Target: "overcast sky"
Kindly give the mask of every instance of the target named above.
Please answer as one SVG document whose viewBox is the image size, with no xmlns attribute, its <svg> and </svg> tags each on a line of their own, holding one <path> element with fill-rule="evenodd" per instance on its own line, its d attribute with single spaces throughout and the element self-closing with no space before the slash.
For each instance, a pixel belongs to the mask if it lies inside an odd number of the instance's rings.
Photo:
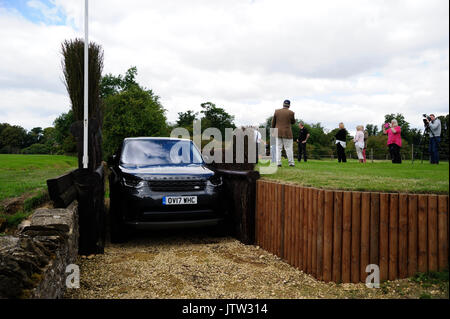
<svg viewBox="0 0 450 319">
<path fill-rule="evenodd" d="M 317 0 L 313 1 L 255 0 L 145 0 L 90 0 L 90 39 L 104 46 L 104 73 L 122 74 L 131 66 L 137 66 L 139 82 L 159 95 L 169 121 L 174 122 L 179 112 L 191 109 L 200 112 L 200 103 L 210 101 L 236 116 L 236 125 L 262 124 L 285 99 L 291 99 L 291 109 L 305 122 L 321 122 L 327 129 L 334 129 L 341 120 L 352 132 L 357 124 L 381 124 L 386 113 L 403 113 L 413 127 L 422 127 L 422 113 L 447 114 L 449 109 L 449 0 L 384 0 Z M 60 45 L 63 40 L 83 36 L 83 16 L 84 0 L 0 0 L 0 121 L 23 126 L 27 129 L 50 126 L 58 115 L 70 109 L 70 102 L 62 80 Z"/>
</svg>

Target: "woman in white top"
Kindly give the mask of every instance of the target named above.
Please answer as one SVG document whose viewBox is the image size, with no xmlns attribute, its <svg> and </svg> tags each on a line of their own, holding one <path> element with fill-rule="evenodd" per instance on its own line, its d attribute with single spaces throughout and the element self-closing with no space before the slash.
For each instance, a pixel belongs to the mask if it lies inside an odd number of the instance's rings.
<svg viewBox="0 0 450 319">
<path fill-rule="evenodd" d="M 363 151 L 364 149 L 364 127 L 361 125 L 360 125 L 356 127 L 357 131 L 355 136 L 353 140 L 355 142 L 355 146 L 358 158 L 360 163 L 363 163 L 364 161 Z"/>
</svg>

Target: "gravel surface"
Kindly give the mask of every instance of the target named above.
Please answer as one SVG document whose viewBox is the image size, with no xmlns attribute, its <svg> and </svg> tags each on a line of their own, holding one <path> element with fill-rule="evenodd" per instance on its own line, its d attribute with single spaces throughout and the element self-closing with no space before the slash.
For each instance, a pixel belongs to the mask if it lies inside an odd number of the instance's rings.
<svg viewBox="0 0 450 319">
<path fill-rule="evenodd" d="M 383 283 L 379 289 L 369 289 L 363 284 L 338 284 L 321 282 L 286 263 L 277 257 L 255 246 L 247 246 L 232 238 L 221 238 L 199 233 L 172 234 L 167 232 L 153 235 L 143 234 L 137 235 L 125 244 L 108 244 L 103 255 L 80 256 L 77 261 L 81 272 L 80 289 L 68 289 L 65 298 L 284 298 L 418 298 L 423 297 L 448 298 L 448 286 L 423 284 L 414 282 L 408 279 Z"/>
</svg>

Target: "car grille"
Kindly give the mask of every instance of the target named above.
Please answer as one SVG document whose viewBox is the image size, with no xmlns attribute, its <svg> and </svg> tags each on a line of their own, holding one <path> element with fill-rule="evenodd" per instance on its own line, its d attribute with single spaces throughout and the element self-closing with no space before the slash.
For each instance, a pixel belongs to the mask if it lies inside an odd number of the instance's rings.
<svg viewBox="0 0 450 319">
<path fill-rule="evenodd" d="M 193 191 L 204 190 L 206 185 L 206 181 L 202 180 L 160 180 L 156 181 L 149 181 L 149 186 L 152 191 L 162 191 L 160 192 L 169 191 Z"/>
</svg>

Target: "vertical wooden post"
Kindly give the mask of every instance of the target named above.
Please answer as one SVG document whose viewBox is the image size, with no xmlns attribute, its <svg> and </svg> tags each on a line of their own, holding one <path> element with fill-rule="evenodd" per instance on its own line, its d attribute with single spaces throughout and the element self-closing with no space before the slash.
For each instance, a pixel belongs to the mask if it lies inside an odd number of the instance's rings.
<svg viewBox="0 0 450 319">
<path fill-rule="evenodd" d="M 324 193 L 323 189 L 318 191 L 317 214 L 317 250 L 316 273 L 316 277 L 319 281 L 323 279 L 323 249 L 324 241 L 323 243 L 324 231 Z"/>
<path fill-rule="evenodd" d="M 361 235 L 360 265 L 360 281 L 364 282 L 367 275 L 365 271 L 366 267 L 370 264 L 370 202 L 371 204 L 370 197 L 370 193 L 364 192 L 361 196 L 361 225 L 360 229 Z"/>
<path fill-rule="evenodd" d="M 298 223 L 299 230 L 299 234 L 297 251 L 298 255 L 298 267 L 299 269 L 303 269 L 303 233 L 304 213 L 303 209 L 304 195 L 304 188 L 302 187 L 298 187 L 299 199 L 298 205 L 297 207 L 297 211 L 299 218 L 299 225 Z"/>
<path fill-rule="evenodd" d="M 342 215 L 343 199 L 343 195 L 342 191 L 336 191 L 334 194 L 334 221 L 333 219 L 334 224 L 333 235 L 333 257 L 332 280 L 335 282 L 341 282 L 341 263 L 342 241 Z"/>
<path fill-rule="evenodd" d="M 291 214 L 290 230 L 292 238 L 290 248 L 291 261 L 290 265 L 296 266 L 295 259 L 295 244 L 297 240 L 297 236 L 296 213 L 296 204 L 297 200 L 296 191 L 297 187 L 295 186 L 291 186 L 291 191 L 290 196 L 291 200 L 291 204 L 290 208 Z"/>
<path fill-rule="evenodd" d="M 399 232 L 398 259 L 398 263 L 399 275 L 398 273 L 399 278 L 406 278 L 408 274 L 407 260 L 408 256 L 408 194 L 399 194 Z"/>
<path fill-rule="evenodd" d="M 343 223 L 342 230 L 343 228 L 342 239 L 342 282 L 347 283 L 351 281 L 350 273 L 351 269 L 351 233 L 352 211 L 352 192 L 343 192 Z"/>
<path fill-rule="evenodd" d="M 313 189 L 313 199 L 312 220 L 312 247 L 311 260 L 312 258 L 311 265 L 311 271 L 313 276 L 316 277 L 317 273 L 316 274 L 317 268 L 317 225 L 318 203 L 318 189 Z"/>
<path fill-rule="evenodd" d="M 380 265 L 379 255 L 380 249 L 379 243 L 380 237 L 380 193 L 371 193 L 370 216 L 370 264 Z"/>
<path fill-rule="evenodd" d="M 437 214 L 438 208 L 438 195 L 428 195 L 428 271 L 437 271 L 438 269 L 438 218 Z"/>
<path fill-rule="evenodd" d="M 428 243 L 427 230 L 428 232 L 427 217 L 427 211 L 428 207 L 427 195 L 418 195 L 418 272 L 428 272 L 428 261 L 427 263 L 428 256 L 427 249 Z"/>
<path fill-rule="evenodd" d="M 308 214 L 307 210 L 308 204 L 308 190 L 307 188 L 303 188 L 303 210 L 302 208 L 303 214 L 303 239 L 302 260 L 303 258 L 302 270 L 307 273 L 307 266 L 308 262 L 307 262 L 308 240 Z"/>
<path fill-rule="evenodd" d="M 399 206 L 398 202 L 399 194 L 390 194 L 390 198 L 389 223 L 389 280 L 393 280 L 397 279 L 398 275 L 398 210 Z"/>
<path fill-rule="evenodd" d="M 307 209 L 308 217 L 308 243 L 307 264 L 307 273 L 310 274 L 312 273 L 312 242 L 313 232 L 312 227 L 313 229 L 313 223 L 312 219 L 313 213 L 312 211 L 313 207 L 313 196 L 312 189 L 308 187 L 308 206 L 307 204 L 308 210 Z"/>
<path fill-rule="evenodd" d="M 417 264 L 418 238 L 418 218 L 417 207 L 418 209 L 417 195 L 408 195 L 408 276 L 413 276 L 418 271 Z"/>
<path fill-rule="evenodd" d="M 300 207 L 302 200 L 302 188 L 298 186 L 295 188 L 296 192 L 296 196 L 295 215 L 295 219 L 296 239 L 294 248 L 295 250 L 295 266 L 300 269 L 301 262 L 300 258 L 301 258 L 302 230 L 302 223 Z"/>
<path fill-rule="evenodd" d="M 282 256 L 282 252 L 283 244 L 282 245 L 284 227 L 283 220 L 284 222 L 283 215 L 284 213 L 283 208 L 284 208 L 282 204 L 283 204 L 284 189 L 285 185 L 283 184 L 279 184 L 278 195 L 278 210 L 277 231 L 277 244 L 278 242 L 277 249 L 277 256 Z"/>
<path fill-rule="evenodd" d="M 332 280 L 332 276 L 333 246 L 333 218 L 334 212 L 333 208 L 334 198 L 334 192 L 326 190 L 325 193 L 325 198 L 324 221 L 324 235 L 323 270 L 323 281 L 328 282 Z"/>
<path fill-rule="evenodd" d="M 445 270 L 448 266 L 448 196 L 440 195 L 438 199 L 438 256 L 438 261 L 439 271 Z"/>
<path fill-rule="evenodd" d="M 266 193 L 265 195 L 266 182 L 264 181 L 258 180 L 261 194 L 260 199 L 261 197 L 261 212 L 259 220 L 259 234 L 258 245 L 262 248 L 264 248 L 264 243 L 263 245 L 264 239 L 264 231 L 263 231 L 265 223 L 265 211 L 266 207 L 265 207 L 267 200 Z"/>
<path fill-rule="evenodd" d="M 289 257 L 289 248 L 290 242 L 292 239 L 290 235 L 291 219 L 290 200 L 289 195 L 291 187 L 290 185 L 285 185 L 284 192 L 284 199 L 283 197 L 284 205 L 284 234 L 282 234 L 284 238 L 283 239 L 283 253 L 282 258 L 289 263 L 290 263 Z"/>
<path fill-rule="evenodd" d="M 380 196 L 380 219 L 379 223 L 380 227 L 379 240 L 379 258 L 380 276 L 380 280 L 384 281 L 388 279 L 388 271 L 389 263 L 388 265 L 389 253 L 389 194 L 381 193 Z"/>
<path fill-rule="evenodd" d="M 273 253 L 273 248 L 272 250 L 273 244 L 273 236 L 272 232 L 273 218 L 274 209 L 273 208 L 275 200 L 274 193 L 275 195 L 275 183 L 271 182 L 269 185 L 269 198 L 268 207 L 267 230 L 267 239 L 268 237 L 267 244 L 267 251 L 271 253 Z"/>
<path fill-rule="evenodd" d="M 354 283 L 358 283 L 360 280 L 360 260 L 361 238 L 361 192 L 352 192 L 352 210 L 351 215 L 352 219 L 351 230 L 351 281 Z"/>
</svg>

